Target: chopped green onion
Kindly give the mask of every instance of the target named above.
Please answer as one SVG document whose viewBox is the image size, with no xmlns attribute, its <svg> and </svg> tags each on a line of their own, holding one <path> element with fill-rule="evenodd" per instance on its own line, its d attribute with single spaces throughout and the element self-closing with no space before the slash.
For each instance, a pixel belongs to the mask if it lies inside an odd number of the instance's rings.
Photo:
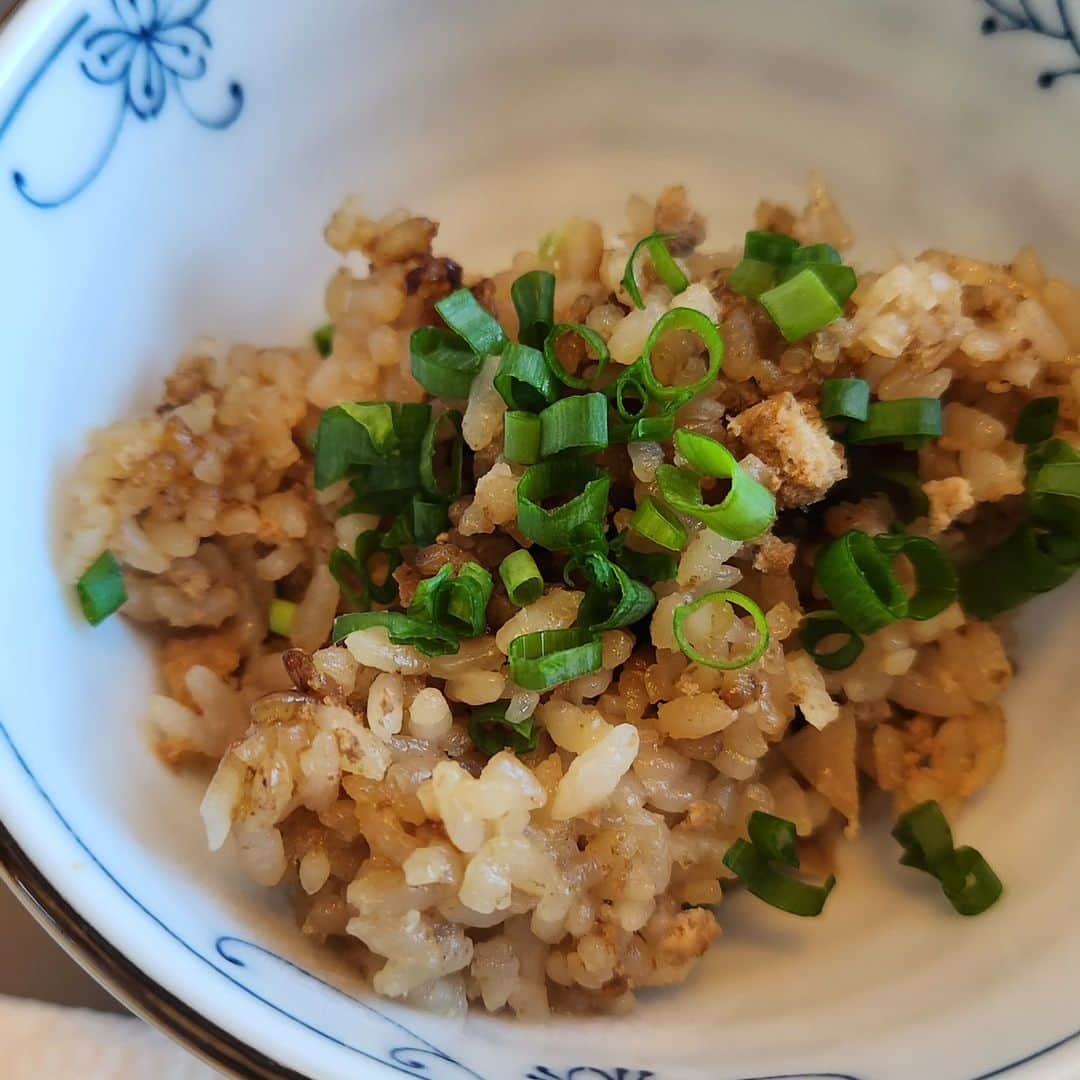
<svg viewBox="0 0 1080 1080">
<path fill-rule="evenodd" d="M 347 403 L 327 409 L 323 413 L 313 442 L 315 455 L 315 486 L 321 490 L 341 479 L 355 466 L 374 464 L 398 452 L 400 443 L 395 428 L 395 420 L 391 405 L 384 403 Z"/>
<path fill-rule="evenodd" d="M 541 431 L 540 454 L 543 459 L 567 451 L 575 451 L 581 453 L 596 453 L 608 447 L 608 405 L 606 396 L 598 392 L 562 398 L 546 408 L 539 416 Z"/>
<path fill-rule="evenodd" d="M 373 628 L 385 628 L 392 643 L 416 648 L 418 652 L 430 656 L 453 654 L 459 651 L 460 645 L 459 640 L 434 625 L 398 612 L 387 612 L 382 611 L 346 614 L 336 618 L 333 625 L 332 640 L 338 644 L 352 633 Z"/>
<path fill-rule="evenodd" d="M 335 336 L 335 329 L 332 323 L 328 323 L 315 330 L 312 336 L 312 340 L 315 347 L 321 357 L 326 358 L 332 354 Z"/>
<path fill-rule="evenodd" d="M 379 545 L 382 550 L 397 553 L 402 547 L 415 546 L 416 542 L 411 520 L 411 513 L 404 513 L 396 517 L 391 527 L 382 537 Z"/>
<path fill-rule="evenodd" d="M 866 445 L 911 440 L 923 441 L 941 436 L 943 432 L 943 416 L 940 398 L 909 398 L 889 401 L 879 401 L 871 404 L 865 421 L 854 421 L 848 426 L 847 441 L 854 445 Z"/>
<path fill-rule="evenodd" d="M 861 636 L 840 619 L 836 612 L 829 610 L 821 610 L 807 614 L 799 634 L 804 649 L 819 666 L 827 670 L 842 670 L 854 663 L 865 647 Z M 841 636 L 847 639 L 830 652 L 822 652 L 816 648 L 821 641 L 832 636 Z"/>
<path fill-rule="evenodd" d="M 835 247 L 826 243 L 817 243 L 798 248 L 791 254 L 790 265 L 830 264 L 837 266 L 842 265 L 842 257 Z"/>
<path fill-rule="evenodd" d="M 1038 469 L 1031 479 L 1029 491 L 1033 495 L 1055 495 L 1073 498 L 1080 498 L 1080 461 L 1071 461 L 1067 462 L 1049 462 Z"/>
<path fill-rule="evenodd" d="M 511 296 L 519 321 L 519 341 L 524 345 L 540 351 L 554 324 L 554 302 L 556 283 L 555 276 L 548 271 L 536 270 L 520 275 L 511 285 Z"/>
<path fill-rule="evenodd" d="M 751 843 L 769 860 L 796 869 L 801 865 L 796 844 L 796 828 L 793 822 L 762 811 L 753 811 L 748 821 L 748 833 Z"/>
<path fill-rule="evenodd" d="M 815 577 L 840 619 L 860 634 L 869 634 L 904 617 L 908 611 L 908 598 L 891 568 L 892 557 L 882 550 L 872 537 L 858 530 L 852 530 L 830 544 L 819 553 L 815 568 Z"/>
<path fill-rule="evenodd" d="M 715 505 L 705 504 L 699 476 L 684 469 L 663 465 L 658 468 L 656 478 L 661 496 L 672 508 L 701 521 L 720 535 L 737 540 L 751 539 L 764 533 L 775 519 L 775 499 L 769 491 L 742 468 L 726 447 L 716 441 L 686 430 L 680 430 L 675 433 L 675 446 L 695 472 L 700 475 L 730 481 L 730 489 L 722 501 Z"/>
<path fill-rule="evenodd" d="M 635 269 L 638 257 L 643 249 L 648 251 L 658 278 L 674 294 L 682 293 L 689 285 L 689 280 L 670 254 L 665 241 L 670 238 L 670 234 L 654 233 L 640 240 L 633 249 L 627 263 L 622 283 L 634 306 L 639 309 L 645 309 L 645 304 L 637 282 Z"/>
<path fill-rule="evenodd" d="M 883 481 L 886 488 L 890 486 L 903 492 L 908 504 L 905 513 L 897 510 L 901 520 L 908 521 L 927 515 L 929 511 L 929 499 L 917 475 L 913 472 L 900 469 L 877 469 L 870 478 L 875 481 Z M 895 508 L 896 499 L 889 499 Z"/>
<path fill-rule="evenodd" d="M 955 847 L 948 822 L 937 801 L 927 801 L 909 810 L 898 820 L 892 834 L 905 850 L 900 864 L 920 870 L 937 878 L 945 895 L 958 913 L 965 916 L 979 915 L 997 902 L 1003 891 L 1002 883 L 979 851 L 969 846 Z"/>
<path fill-rule="evenodd" d="M 730 272 L 726 286 L 733 292 L 753 299 L 757 299 L 776 284 L 778 273 L 777 266 L 770 262 L 756 259 L 744 258 Z"/>
<path fill-rule="evenodd" d="M 809 334 L 826 326 L 842 316 L 843 312 L 841 304 L 814 267 L 807 267 L 785 281 L 761 294 L 758 299 L 786 340 L 790 342 L 800 341 Z"/>
<path fill-rule="evenodd" d="M 811 265 L 810 269 L 827 288 L 842 309 L 856 290 L 858 283 L 857 275 L 851 267 L 822 263 Z"/>
<path fill-rule="evenodd" d="M 110 550 L 106 549 L 76 582 L 76 591 L 81 609 L 87 621 L 93 626 L 98 625 L 122 606 L 128 600 L 120 564 Z"/>
<path fill-rule="evenodd" d="M 1056 397 L 1040 397 L 1032 400 L 1025 405 L 1017 420 L 1014 436 L 1016 442 L 1027 445 L 1034 445 L 1050 439 L 1053 435 L 1060 409 L 1060 399 Z"/>
<path fill-rule="evenodd" d="M 933 618 L 955 601 L 958 593 L 957 575 L 952 563 L 940 546 L 928 538 L 901 534 L 887 534 L 874 538 L 878 548 L 890 558 L 902 555 L 908 559 L 915 574 L 917 591 L 907 600 L 906 617 L 920 621 Z"/>
<path fill-rule="evenodd" d="M 449 528 L 448 503 L 442 499 L 428 499 L 418 493 L 413 495 L 411 505 L 412 528 L 416 545 L 425 546 L 435 542 L 439 536 Z"/>
<path fill-rule="evenodd" d="M 542 462 L 529 468 L 519 481 L 517 490 L 518 526 L 523 535 L 551 551 L 570 548 L 572 531 L 583 523 L 603 524 L 607 510 L 607 499 L 611 481 L 608 473 L 595 467 L 572 461 Z M 570 494 L 569 499 L 552 509 L 544 509 L 542 502 Z"/>
<path fill-rule="evenodd" d="M 609 392 L 614 398 L 616 410 L 622 420 L 628 424 L 632 424 L 643 418 L 650 404 L 650 399 L 645 383 L 645 378 L 642 361 L 640 359 L 620 373 Z M 637 409 L 632 409 L 627 403 L 627 395 L 638 402 Z"/>
<path fill-rule="evenodd" d="M 522 689 L 543 692 L 561 684 L 598 670 L 602 667 L 603 646 L 599 635 L 580 629 L 539 631 L 522 635 L 512 640 L 509 647 L 510 678 Z"/>
<path fill-rule="evenodd" d="M 655 596 L 649 587 L 633 579 L 620 567 L 601 554 L 592 552 L 581 559 L 582 569 L 588 582 L 578 613 L 578 625 L 585 629 L 599 632 L 633 625 L 651 612 L 656 604 Z"/>
<path fill-rule="evenodd" d="M 629 529 L 658 545 L 672 551 L 681 551 L 686 547 L 688 540 L 686 527 L 650 496 L 646 496 L 639 504 L 629 523 Z"/>
<path fill-rule="evenodd" d="M 541 456 L 541 418 L 530 412 L 511 410 L 504 415 L 504 442 L 503 455 L 508 462 L 527 465 L 537 463 Z"/>
<path fill-rule="evenodd" d="M 544 580 L 530 552 L 525 549 L 519 549 L 507 556 L 500 565 L 499 573 L 511 603 L 519 607 L 527 606 L 540 598 L 544 591 Z"/>
<path fill-rule="evenodd" d="M 845 419 L 866 421 L 870 405 L 870 387 L 866 380 L 855 378 L 836 378 L 825 380 L 822 386 L 821 406 L 820 412 L 823 419 Z"/>
<path fill-rule="evenodd" d="M 474 562 L 469 562 L 460 567 L 449 588 L 444 620 L 450 630 L 455 631 L 463 637 L 478 637 L 486 631 L 486 611 L 494 588 L 492 576 L 487 569 Z"/>
<path fill-rule="evenodd" d="M 385 536 L 374 530 L 368 530 L 357 537 L 352 554 L 340 548 L 334 549 L 329 558 L 329 569 L 336 581 L 346 602 L 357 608 L 368 608 L 372 602 L 390 603 L 397 594 L 397 583 L 391 573 L 402 561 L 400 552 L 385 545 Z M 388 562 L 388 571 L 385 581 L 378 585 L 372 580 L 369 564 L 372 557 L 380 553 L 386 554 Z M 410 533 L 409 542 L 414 542 Z"/>
<path fill-rule="evenodd" d="M 656 401 L 685 403 L 708 388 L 718 377 L 724 357 L 724 342 L 719 330 L 706 315 L 692 308 L 674 308 L 661 316 L 646 339 L 640 360 L 644 388 L 651 399 Z M 704 344 L 709 354 L 709 362 L 705 374 L 695 382 L 685 385 L 668 385 L 660 382 L 652 365 L 652 352 L 663 337 L 674 331 L 686 331 L 698 336 Z"/>
<path fill-rule="evenodd" d="M 445 607 L 447 598 L 445 594 L 454 576 L 454 565 L 446 562 L 433 576 L 421 580 L 418 584 L 408 609 L 408 616 L 424 623 L 440 624 L 440 606 Z"/>
<path fill-rule="evenodd" d="M 451 331 L 436 327 L 424 327 L 414 331 L 410 338 L 410 362 L 412 375 L 430 395 L 446 399 L 462 400 L 468 397 L 472 383 L 482 364 L 482 360 L 463 339 Z"/>
<path fill-rule="evenodd" d="M 482 307 L 468 288 L 462 288 L 436 303 L 435 308 L 450 329 L 466 342 L 478 357 L 483 358 L 500 353 L 508 341 L 498 321 Z"/>
<path fill-rule="evenodd" d="M 678 563 L 674 556 L 664 553 L 644 553 L 635 551 L 626 547 L 625 542 L 628 532 L 624 530 L 611 542 L 610 549 L 612 559 L 636 580 L 655 583 L 674 579 L 677 574 Z"/>
<path fill-rule="evenodd" d="M 287 638 L 290 634 L 297 606 L 294 602 L 274 597 L 269 606 L 268 621 L 270 631 L 275 634 Z"/>
<path fill-rule="evenodd" d="M 544 342 L 543 351 L 550 372 L 554 378 L 565 385 L 575 389 L 588 390 L 597 382 L 609 363 L 610 355 L 606 342 L 598 333 L 586 326 L 579 324 L 559 324 L 553 328 Z M 596 371 L 589 380 L 568 372 L 561 363 L 556 351 L 556 346 L 559 339 L 568 334 L 573 334 L 579 337 L 586 345 L 596 366 Z"/>
<path fill-rule="evenodd" d="M 681 650 L 693 662 L 713 669 L 729 671 L 746 667 L 761 658 L 769 644 L 770 634 L 764 613 L 757 604 L 741 593 L 729 589 L 710 593 L 689 604 L 677 607 L 673 619 L 674 636 Z M 733 659 L 723 660 L 705 655 L 689 642 L 685 633 L 685 622 L 696 612 L 707 605 L 726 603 L 742 609 L 751 617 L 758 639 L 748 653 Z"/>
<path fill-rule="evenodd" d="M 758 260 L 777 266 L 785 265 L 792 260 L 799 246 L 796 239 L 787 235 L 765 230 L 752 230 L 745 233 L 744 254 L 746 259 Z"/>
<path fill-rule="evenodd" d="M 494 381 L 495 388 L 510 409 L 538 412 L 558 397 L 560 388 L 543 354 L 536 348 L 510 343 L 504 350 Z"/>
<path fill-rule="evenodd" d="M 642 417 L 635 421 L 629 435 L 628 442 L 645 441 L 666 442 L 673 438 L 676 426 L 674 414 L 668 413 L 663 415 L 650 417 Z"/>
<path fill-rule="evenodd" d="M 517 722 L 512 722 L 506 719 L 507 702 L 500 701 L 473 710 L 469 718 L 468 729 L 472 742 L 481 752 L 490 757 L 507 748 L 519 755 L 534 751 L 538 745 L 539 733 L 533 716 Z"/>
<path fill-rule="evenodd" d="M 1054 543 L 1054 535 L 1036 530 L 1030 522 L 1025 522 L 1000 544 L 990 549 L 960 573 L 960 598 L 965 611 L 979 618 L 987 619 L 1018 606 L 1035 595 L 1055 588 L 1067 581 L 1080 567 L 1080 557 L 1069 551 L 1059 552 Z"/>
<path fill-rule="evenodd" d="M 462 414 L 456 410 L 448 410 L 437 416 L 432 416 L 424 435 L 420 450 L 419 469 L 420 486 L 428 496 L 450 500 L 458 498 L 463 491 L 463 472 L 464 446 L 462 434 Z M 444 478 L 436 475 L 436 455 L 439 443 L 439 435 L 448 425 L 452 435 L 448 474 Z"/>
<path fill-rule="evenodd" d="M 750 893 L 774 907 L 800 917 L 814 917 L 820 915 L 827 899 L 835 884 L 835 876 L 829 875 L 823 886 L 814 886 L 782 874 L 771 866 L 766 855 L 751 843 L 738 838 L 724 856 L 723 862 L 744 884 Z"/>
</svg>

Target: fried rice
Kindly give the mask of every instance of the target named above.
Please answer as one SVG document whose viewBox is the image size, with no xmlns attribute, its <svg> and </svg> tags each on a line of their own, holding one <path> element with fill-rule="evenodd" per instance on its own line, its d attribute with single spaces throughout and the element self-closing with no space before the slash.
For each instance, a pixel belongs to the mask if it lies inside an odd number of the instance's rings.
<svg viewBox="0 0 1080 1080">
<path fill-rule="evenodd" d="M 290 891 L 301 933 L 338 951 L 384 994 L 454 1014 L 472 1004 L 531 1018 L 555 1011 L 627 1010 L 639 989 L 681 983 L 720 935 L 724 895 L 739 883 L 724 859 L 756 810 L 793 822 L 805 866 L 825 874 L 837 839 L 856 837 L 867 791 L 890 792 L 898 815 L 933 799 L 951 817 L 999 771 L 1006 725 L 998 700 L 1014 673 L 998 624 L 973 617 L 955 599 L 930 619 L 899 618 L 868 636 L 856 660 L 838 671 L 819 666 L 799 635 L 807 613 L 825 606 L 813 566 L 822 546 L 853 531 L 927 537 L 958 561 L 1001 539 L 1022 512 L 1026 449 L 1012 437 L 1019 413 L 1033 398 L 1059 399 L 1058 437 L 1080 446 L 1080 302 L 1027 248 L 1005 267 L 935 250 L 860 277 L 839 319 L 791 344 L 759 303 L 726 286 L 741 252 L 703 250 L 705 224 L 677 185 L 651 203 L 630 198 L 626 230 L 607 242 L 598 224 L 576 218 L 487 278 L 433 252 L 437 224 L 402 212 L 373 220 L 351 199 L 332 217 L 325 238 L 340 255 L 367 257 L 369 273 L 339 268 L 325 291 L 332 351 L 198 342 L 169 375 L 156 413 L 96 431 L 70 490 L 71 520 L 62 574 L 73 583 L 104 549 L 122 566 L 126 617 L 152 632 L 163 684 L 148 706 L 161 757 L 173 767 L 210 770 L 201 812 L 210 847 L 260 884 Z M 342 513 L 356 493 L 345 478 L 317 489 L 311 445 L 325 410 L 345 402 L 432 402 L 411 371 L 410 338 L 419 327 L 443 325 L 435 306 L 464 286 L 514 341 L 520 329 L 510 286 L 535 269 L 555 274 L 554 320 L 588 327 L 607 344 L 613 373 L 635 363 L 664 313 L 689 307 L 720 328 L 726 350 L 719 378 L 676 412 L 677 428 L 719 441 L 776 501 L 775 523 L 764 535 L 742 542 L 678 514 L 688 535 L 672 579 L 651 583 L 653 611 L 634 625 L 602 630 L 599 667 L 541 692 L 515 684 L 507 658 L 513 641 L 531 632 L 574 628 L 586 591 L 518 528 L 518 485 L 527 468 L 503 456 L 506 403 L 494 385 L 500 357 L 485 357 L 460 408 L 468 478 L 434 543 L 405 543 L 375 572 L 396 596 L 375 608 L 403 611 L 444 566 L 478 565 L 493 576 L 483 632 L 433 656 L 375 624 L 332 642 L 334 618 L 354 608 L 331 567 L 332 554 L 391 528 L 394 517 L 371 509 Z M 910 454 L 917 477 L 914 518 L 890 494 L 851 485 L 849 449 L 820 414 L 823 383 L 840 377 L 866 380 L 877 400 L 942 399 L 944 433 Z M 759 660 L 725 670 L 691 660 L 674 634 L 674 615 L 705 595 L 734 589 L 762 609 L 769 633 Z M 671 439 L 612 445 L 598 456 L 612 483 L 603 529 L 626 530 L 637 505 L 658 495 L 657 470 L 678 461 Z M 754 227 L 844 251 L 852 231 L 819 184 L 801 213 L 763 202 Z M 643 308 L 632 305 L 623 277 L 632 247 L 657 231 L 689 282 L 676 296 L 646 264 L 639 271 Z M 699 639 L 724 658 L 763 640 L 738 609 L 725 604 L 694 616 Z M 692 382 L 705 367 L 700 340 L 674 332 L 654 350 L 653 365 L 672 386 Z M 470 716 L 495 703 L 504 719 L 534 732 L 531 747 L 484 752 L 470 732 Z M 523 547 L 545 567 L 543 594 L 522 608 L 512 604 L 497 569 Z M 572 338 L 559 351 L 566 371 L 588 373 L 590 353 Z M 288 605 L 286 636 L 269 626 L 274 601 Z M 639 554 L 660 550 L 631 536 Z"/>
</svg>

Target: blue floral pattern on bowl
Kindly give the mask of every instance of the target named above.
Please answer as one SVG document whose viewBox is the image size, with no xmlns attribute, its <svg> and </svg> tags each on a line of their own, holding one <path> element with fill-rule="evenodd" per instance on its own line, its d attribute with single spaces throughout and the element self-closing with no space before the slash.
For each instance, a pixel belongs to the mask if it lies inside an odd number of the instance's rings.
<svg viewBox="0 0 1080 1080">
<path fill-rule="evenodd" d="M 1048 4 L 1033 0 L 982 0 L 992 13 L 987 15 L 982 22 L 982 32 L 987 35 L 1011 32 L 1024 32 L 1060 41 L 1071 48 L 1074 60 L 1080 61 L 1080 37 L 1078 33 L 1078 23 L 1070 7 L 1071 0 L 1054 0 Z M 1045 69 L 1036 78 L 1037 86 L 1049 90 L 1062 78 L 1080 74 L 1080 64 L 1073 63 L 1058 67 Z"/>
<path fill-rule="evenodd" d="M 226 104 L 216 115 L 199 111 L 188 98 L 186 87 L 207 75 L 212 39 L 198 21 L 212 0 L 111 0 L 111 14 L 99 23 L 89 12 L 83 13 L 69 27 L 35 71 L 0 122 L 0 143 L 16 120 L 31 93 L 52 66 L 68 55 L 76 41 L 80 72 L 96 87 L 113 88 L 116 98 L 115 117 L 98 154 L 66 187 L 55 193 L 42 193 L 20 168 L 11 173 L 15 188 L 28 203 L 44 210 L 65 205 L 85 190 L 102 172 L 116 148 L 126 119 L 131 115 L 143 123 L 159 117 L 171 93 L 192 119 L 206 129 L 227 130 L 241 115 L 245 95 L 238 81 L 228 82 Z"/>
</svg>

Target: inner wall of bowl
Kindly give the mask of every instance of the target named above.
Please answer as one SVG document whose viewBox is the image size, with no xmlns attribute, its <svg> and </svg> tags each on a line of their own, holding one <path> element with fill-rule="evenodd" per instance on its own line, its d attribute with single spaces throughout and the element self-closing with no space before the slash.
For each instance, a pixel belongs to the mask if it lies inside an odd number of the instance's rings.
<svg viewBox="0 0 1080 1080">
<path fill-rule="evenodd" d="M 209 956 L 219 934 L 245 935 L 310 964 L 282 899 L 244 884 L 226 860 L 206 855 L 197 810 L 201 779 L 171 775 L 153 757 L 139 718 L 153 679 L 144 645 L 118 620 L 90 632 L 54 581 L 55 492 L 95 426 L 152 406 L 177 353 L 199 333 L 268 344 L 297 341 L 320 320 L 322 286 L 334 264 L 319 235 L 329 212 L 346 192 L 359 191 L 374 212 L 404 205 L 442 221 L 439 246 L 476 272 L 491 270 L 575 213 L 619 227 L 626 195 L 683 179 L 710 220 L 712 245 L 737 246 L 759 196 L 798 200 L 808 170 L 819 168 L 834 187 L 869 256 L 941 246 L 1001 259 L 1033 240 L 1058 272 L 1075 272 L 1077 229 L 1056 114 L 1029 91 L 1031 73 L 1014 57 L 979 39 L 975 17 L 963 5 L 819 3 L 800 16 L 779 0 L 747 5 L 508 5 L 306 4 L 302 19 L 288 0 L 236 0 L 210 6 L 204 19 L 216 45 L 205 95 L 235 76 L 246 90 L 245 114 L 229 132 L 208 133 L 175 109 L 126 131 L 101 178 L 71 205 L 43 214 L 0 189 L 0 218 L 12 257 L 2 268 L 9 379 L 0 414 L 19 451 L 4 462 L 10 533 L 5 590 L 18 622 L 7 631 L 0 716 L 31 771 L 87 847 L 175 935 Z M 559 1033 L 473 1017 L 468 1039 L 513 1061 L 663 1067 L 664 1078 L 716 1075 L 718 1024 L 730 1073 L 824 1069 L 909 1077 L 920 1062 L 945 1080 L 1021 1057 L 1071 1030 L 1067 972 L 1077 958 L 1075 910 L 1067 900 L 1078 866 L 1068 834 L 1080 735 L 1063 673 L 1069 664 L 1067 600 L 1055 596 L 1026 615 L 1023 675 L 1013 695 L 1007 772 L 962 821 L 959 836 L 984 848 L 1009 885 L 1008 902 L 980 921 L 959 921 L 915 876 L 900 869 L 880 826 L 842 854 L 841 883 L 823 920 L 804 926 L 741 896 L 723 906 L 724 939 L 685 988 L 646 997 L 646 1021 L 553 1021 Z M 198 1000 L 214 992 L 103 889 L 91 858 L 76 852 L 77 874 L 29 779 L 19 774 L 0 799 L 6 821 L 88 917 L 153 976 Z M 29 110 L 4 145 L 4 168 L 23 166 L 48 143 L 46 166 L 62 169 L 73 106 L 89 89 L 74 78 Z M 223 1012 L 217 1019 L 299 1067 L 312 1066 L 311 1033 Z M 258 992 L 297 1002 L 303 988 L 269 975 Z M 455 1040 L 446 1024 L 412 1016 L 411 1026 Z M 350 1012 L 326 1020 L 348 1031 Z M 334 1050 L 343 1076 L 353 1059 Z"/>
</svg>

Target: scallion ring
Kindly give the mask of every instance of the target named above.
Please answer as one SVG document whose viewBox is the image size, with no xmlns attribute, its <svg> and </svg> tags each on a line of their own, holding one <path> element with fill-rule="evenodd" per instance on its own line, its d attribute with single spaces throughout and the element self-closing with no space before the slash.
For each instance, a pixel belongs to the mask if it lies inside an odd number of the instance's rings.
<svg viewBox="0 0 1080 1080">
<path fill-rule="evenodd" d="M 545 358 L 551 375 L 560 382 L 569 387 L 581 390 L 591 389 L 601 377 L 610 360 L 610 354 L 607 344 L 597 332 L 586 326 L 579 324 L 564 323 L 554 327 L 545 340 L 543 348 Z M 586 379 L 567 371 L 562 364 L 557 353 L 557 346 L 560 339 L 567 335 L 574 335 L 582 341 L 590 354 L 589 358 L 597 367 L 591 378 Z"/>
<path fill-rule="evenodd" d="M 870 405 L 870 387 L 868 381 L 857 378 L 835 378 L 825 380 L 822 386 L 820 413 L 823 419 L 842 419 L 866 421 Z"/>
<path fill-rule="evenodd" d="M 529 468 L 521 478 L 517 486 L 518 527 L 527 538 L 551 550 L 569 549 L 574 529 L 584 523 L 602 524 L 606 515 L 611 477 L 606 471 L 574 461 L 541 462 Z M 548 509 L 541 504 L 564 495 L 570 497 L 558 506 Z"/>
<path fill-rule="evenodd" d="M 495 388 L 510 409 L 532 412 L 539 412 L 558 397 L 560 388 L 543 354 L 539 349 L 511 343 L 504 350 L 494 380 Z"/>
<path fill-rule="evenodd" d="M 399 612 L 363 612 L 338 616 L 333 623 L 332 640 L 338 644 L 353 633 L 374 628 L 385 628 L 392 643 L 416 648 L 418 652 L 430 656 L 444 655 L 457 653 L 460 648 L 459 640 L 434 625 Z"/>
<path fill-rule="evenodd" d="M 482 360 L 463 339 L 451 331 L 438 327 L 423 327 L 414 331 L 410 338 L 410 363 L 412 375 L 428 393 L 435 397 L 453 400 L 467 399 L 473 381 L 481 366 Z"/>
<path fill-rule="evenodd" d="M 866 421 L 853 421 L 847 429 L 846 440 L 853 445 L 870 445 L 883 443 L 915 441 L 920 442 L 941 436 L 943 432 L 943 414 L 940 398 L 908 398 L 888 401 L 880 401 L 870 404 Z"/>
<path fill-rule="evenodd" d="M 499 566 L 499 574 L 511 603 L 519 607 L 524 607 L 538 600 L 544 594 L 544 581 L 533 557 L 528 550 L 519 549 L 506 557 Z"/>
<path fill-rule="evenodd" d="M 421 489 L 430 496 L 444 498 L 449 501 L 459 497 L 463 489 L 464 444 L 462 434 L 462 414 L 456 410 L 449 410 L 431 418 L 426 430 L 420 447 L 419 474 Z M 447 473 L 443 478 L 436 474 L 436 459 L 441 433 L 448 428 L 452 434 Z"/>
<path fill-rule="evenodd" d="M 753 844 L 739 838 L 728 850 L 722 861 L 743 883 L 750 893 L 772 906 L 791 914 L 803 917 L 815 917 L 821 914 L 827 899 L 835 884 L 835 876 L 829 875 L 823 886 L 815 886 L 785 875 L 771 866 L 767 857 Z"/>
<path fill-rule="evenodd" d="M 670 254 L 665 241 L 671 238 L 669 234 L 653 233 L 638 241 L 631 253 L 626 265 L 622 283 L 634 306 L 639 309 L 645 309 L 645 304 L 636 279 L 636 268 L 639 255 L 644 251 L 648 252 L 657 276 L 666 287 L 674 294 L 682 293 L 689 285 L 689 280 Z"/>
<path fill-rule="evenodd" d="M 631 531 L 654 543 L 671 551 L 682 551 L 686 546 L 689 538 L 687 530 L 684 525 L 650 496 L 646 496 L 639 504 L 628 526 Z"/>
<path fill-rule="evenodd" d="M 807 614 L 800 630 L 800 639 L 804 649 L 821 668 L 828 670 L 843 670 L 855 662 L 864 648 L 862 637 L 848 626 L 833 610 L 819 610 Z M 834 649 L 824 652 L 818 649 L 819 643 L 834 636 L 843 637 L 844 641 Z"/>
<path fill-rule="evenodd" d="M 486 756 L 491 757 L 505 749 L 509 749 L 520 756 L 535 750 L 538 744 L 539 733 L 534 716 L 513 723 L 506 718 L 507 701 L 499 701 L 472 710 L 468 723 L 468 731 L 473 744 Z"/>
<path fill-rule="evenodd" d="M 539 416 L 532 413 L 518 410 L 509 410 L 504 417 L 504 438 L 503 455 L 509 463 L 529 465 L 539 462 L 541 458 L 541 421 Z"/>
<path fill-rule="evenodd" d="M 770 637 L 768 625 L 764 614 L 757 604 L 741 593 L 731 590 L 723 590 L 710 593 L 689 604 L 678 607 L 673 616 L 673 632 L 679 647 L 690 660 L 703 666 L 719 670 L 736 670 L 752 664 L 761 658 L 768 646 Z M 742 609 L 751 617 L 758 640 L 746 654 L 733 659 L 724 660 L 704 655 L 686 638 L 685 622 L 702 607 L 725 603 Z"/>
<path fill-rule="evenodd" d="M 689 308 L 675 308 L 663 314 L 653 327 L 645 343 L 640 360 L 641 366 L 641 377 L 646 392 L 652 400 L 663 402 L 690 400 L 708 388 L 718 377 L 724 359 L 724 341 L 717 326 L 702 312 Z M 661 382 L 655 372 L 652 362 L 652 354 L 659 342 L 669 333 L 674 331 L 685 331 L 696 335 L 703 343 L 708 351 L 709 359 L 706 373 L 694 382 L 684 385 L 668 385 Z"/>
<path fill-rule="evenodd" d="M 546 458 L 568 451 L 589 454 L 606 449 L 608 445 L 608 401 L 603 393 L 589 393 L 562 398 L 549 406 L 540 414 L 540 457 Z"/>
<path fill-rule="evenodd" d="M 581 629 L 539 631 L 522 635 L 512 640 L 509 647 L 510 676 L 514 683 L 526 690 L 544 692 L 564 683 L 599 670 L 602 666 L 603 648 L 601 639 L 597 634 Z"/>
<path fill-rule="evenodd" d="M 435 309 L 451 329 L 465 342 L 480 359 L 499 354 L 507 343 L 505 335 L 499 322 L 481 306 L 469 289 L 463 287 L 436 303 Z"/>
<path fill-rule="evenodd" d="M 511 298 L 518 316 L 519 324 L 518 340 L 521 344 L 539 351 L 554 324 L 554 303 L 556 280 L 551 271 L 535 270 L 519 276 L 511 286 Z"/>
<path fill-rule="evenodd" d="M 819 553 L 815 568 L 815 577 L 835 611 L 845 623 L 860 634 L 868 634 L 905 617 L 908 611 L 908 598 L 892 570 L 891 557 L 881 550 L 874 538 L 858 530 L 852 530 L 827 546 Z"/>
<path fill-rule="evenodd" d="M 88 623 L 93 626 L 98 625 L 122 606 L 127 600 L 126 589 L 120 564 L 110 550 L 106 549 L 81 576 L 76 583 L 76 591 L 81 610 Z"/>
</svg>

